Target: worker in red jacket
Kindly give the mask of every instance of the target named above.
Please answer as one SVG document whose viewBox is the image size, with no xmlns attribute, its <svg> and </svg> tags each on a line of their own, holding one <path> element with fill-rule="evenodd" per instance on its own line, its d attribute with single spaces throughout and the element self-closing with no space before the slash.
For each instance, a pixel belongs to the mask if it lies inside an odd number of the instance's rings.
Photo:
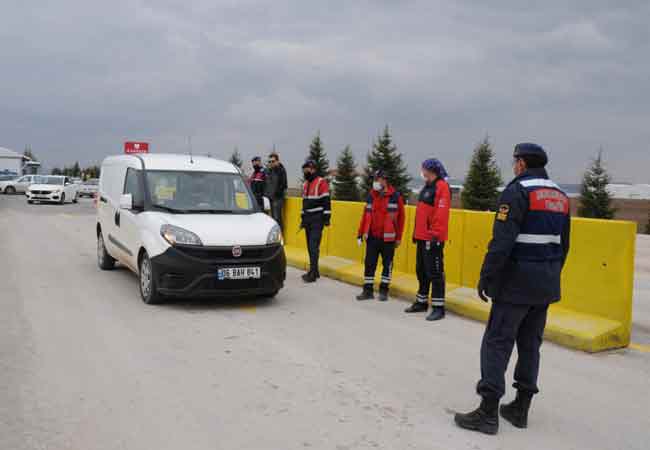
<svg viewBox="0 0 650 450">
<path fill-rule="evenodd" d="M 305 230 L 310 263 L 310 271 L 301 277 L 307 283 L 311 283 L 315 282 L 320 278 L 319 265 L 320 248 L 324 227 L 329 227 L 331 218 L 331 201 L 328 181 L 317 174 L 316 162 L 309 158 L 302 166 L 305 181 L 303 185 L 303 202 L 300 228 Z"/>
<path fill-rule="evenodd" d="M 366 241 L 365 271 L 363 292 L 357 297 L 357 301 L 374 299 L 374 280 L 379 257 L 381 255 L 383 268 L 379 293 L 379 301 L 387 301 L 392 274 L 392 268 L 395 251 L 401 244 L 405 220 L 404 203 L 402 196 L 389 183 L 384 170 L 379 170 L 374 174 L 372 188 L 367 197 L 365 209 L 361 221 L 358 234 L 359 243 Z"/>
<path fill-rule="evenodd" d="M 426 312 L 428 308 L 428 299 L 431 292 L 431 300 L 432 310 L 426 319 L 432 321 L 443 319 L 445 315 L 444 243 L 448 240 L 448 227 L 451 198 L 450 189 L 447 181 L 448 175 L 442 163 L 436 159 L 428 159 L 422 163 L 422 176 L 426 183 L 420 193 L 416 211 L 416 220 L 413 238 L 413 242 L 417 245 L 417 255 L 416 268 L 419 284 L 419 288 L 416 300 L 405 312 L 409 313 Z"/>
</svg>

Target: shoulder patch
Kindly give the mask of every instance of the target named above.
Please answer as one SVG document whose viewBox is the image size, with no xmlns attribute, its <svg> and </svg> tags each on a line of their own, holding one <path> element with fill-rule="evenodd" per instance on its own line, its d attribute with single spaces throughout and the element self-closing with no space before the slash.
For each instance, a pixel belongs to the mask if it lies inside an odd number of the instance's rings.
<svg viewBox="0 0 650 450">
<path fill-rule="evenodd" d="M 500 221 L 507 221 L 509 215 L 510 209 L 510 205 L 506 204 L 500 204 L 496 219 Z"/>
</svg>

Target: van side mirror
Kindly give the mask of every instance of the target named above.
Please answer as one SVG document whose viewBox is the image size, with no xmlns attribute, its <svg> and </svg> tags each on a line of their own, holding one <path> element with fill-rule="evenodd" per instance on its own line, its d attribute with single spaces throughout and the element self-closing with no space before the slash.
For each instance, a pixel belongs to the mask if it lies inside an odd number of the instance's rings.
<svg viewBox="0 0 650 450">
<path fill-rule="evenodd" d="M 132 210 L 133 208 L 133 199 L 131 194 L 122 194 L 120 198 L 120 209 Z"/>
</svg>

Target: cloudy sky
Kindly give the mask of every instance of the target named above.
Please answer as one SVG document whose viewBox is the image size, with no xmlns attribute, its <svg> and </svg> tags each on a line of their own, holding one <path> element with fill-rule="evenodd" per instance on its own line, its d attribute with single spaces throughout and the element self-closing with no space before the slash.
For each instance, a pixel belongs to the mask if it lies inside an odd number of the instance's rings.
<svg viewBox="0 0 650 450">
<path fill-rule="evenodd" d="M 487 133 L 491 137 L 504 173 L 508 175 L 512 146 L 519 141 L 535 141 L 545 146 L 551 154 L 553 175 L 561 182 L 577 182 L 589 159 L 601 145 L 615 180 L 650 183 L 650 4 L 647 0 L 618 2 L 594 0 L 537 2 L 516 0 L 489 2 L 414 0 L 319 1 L 201 0 L 115 0 L 108 2 L 73 0 L 15 2 L 2 0 L 0 12 L 0 146 L 21 150 L 28 143 L 47 166 L 72 162 L 92 163 L 119 152 L 125 139 L 148 140 L 156 152 L 183 152 L 190 134 L 195 152 L 227 156 L 236 145 L 246 157 L 266 152 L 275 143 L 290 171 L 296 171 L 314 134 L 319 130 L 332 160 L 347 143 L 362 160 L 378 132 L 388 123 L 414 174 L 423 157 L 441 157 L 454 177 L 463 177 L 474 145 Z"/>
</svg>

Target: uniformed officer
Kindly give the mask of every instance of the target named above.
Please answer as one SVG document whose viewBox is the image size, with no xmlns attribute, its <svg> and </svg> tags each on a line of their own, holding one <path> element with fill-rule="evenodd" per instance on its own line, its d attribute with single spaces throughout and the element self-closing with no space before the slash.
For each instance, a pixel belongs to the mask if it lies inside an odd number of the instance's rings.
<svg viewBox="0 0 650 450">
<path fill-rule="evenodd" d="M 481 378 L 477 386 L 477 392 L 483 398 L 479 408 L 469 414 L 457 414 L 454 419 L 460 427 L 489 434 L 497 434 L 499 422 L 499 402 L 505 391 L 505 373 L 515 342 L 518 350 L 518 359 L 514 375 L 517 396 L 513 402 L 500 408 L 502 417 L 517 427 L 526 429 L 529 409 L 533 395 L 539 392 L 537 384 L 540 360 L 540 352 L 549 304 L 560 301 L 560 277 L 569 249 L 570 221 L 568 196 L 549 178 L 545 169 L 548 159 L 543 148 L 530 142 L 515 146 L 513 166 L 516 177 L 506 188 L 500 197 L 491 241 L 481 271 L 478 294 L 482 300 L 492 299 L 492 306 L 481 348 Z"/>
<path fill-rule="evenodd" d="M 319 264 L 320 246 L 324 227 L 330 226 L 331 212 L 331 203 L 329 185 L 326 179 L 317 175 L 316 170 L 316 163 L 312 160 L 306 160 L 302 167 L 305 181 L 303 187 L 303 201 L 301 221 L 301 228 L 305 229 L 310 262 L 310 271 L 302 276 L 303 280 L 308 283 L 313 283 L 320 277 L 319 268 Z"/>
<path fill-rule="evenodd" d="M 253 172 L 249 180 L 252 191 L 259 206 L 263 210 L 264 208 L 264 195 L 266 186 L 266 174 L 263 166 L 261 157 L 257 156 L 251 160 L 253 168 Z"/>
<path fill-rule="evenodd" d="M 422 176 L 425 181 L 425 185 L 421 191 L 416 209 L 416 215 L 413 241 L 417 246 L 416 270 L 419 283 L 419 288 L 415 302 L 404 311 L 410 313 L 426 312 L 428 308 L 428 301 L 430 292 L 432 309 L 426 319 L 431 322 L 445 318 L 445 285 L 444 262 L 444 246 L 448 238 L 448 228 L 451 198 L 450 189 L 447 181 L 448 175 L 442 163 L 436 159 L 428 159 L 422 163 Z"/>
<path fill-rule="evenodd" d="M 374 298 L 374 282 L 379 256 L 381 256 L 383 268 L 379 292 L 379 301 L 388 301 L 389 290 L 392 277 L 392 270 L 395 251 L 401 243 L 405 220 L 405 211 L 403 198 L 388 181 L 386 173 L 381 169 L 374 173 L 372 188 L 368 194 L 358 233 L 359 242 L 366 241 L 365 273 L 363 292 L 357 296 L 357 300 L 369 300 Z"/>
</svg>

